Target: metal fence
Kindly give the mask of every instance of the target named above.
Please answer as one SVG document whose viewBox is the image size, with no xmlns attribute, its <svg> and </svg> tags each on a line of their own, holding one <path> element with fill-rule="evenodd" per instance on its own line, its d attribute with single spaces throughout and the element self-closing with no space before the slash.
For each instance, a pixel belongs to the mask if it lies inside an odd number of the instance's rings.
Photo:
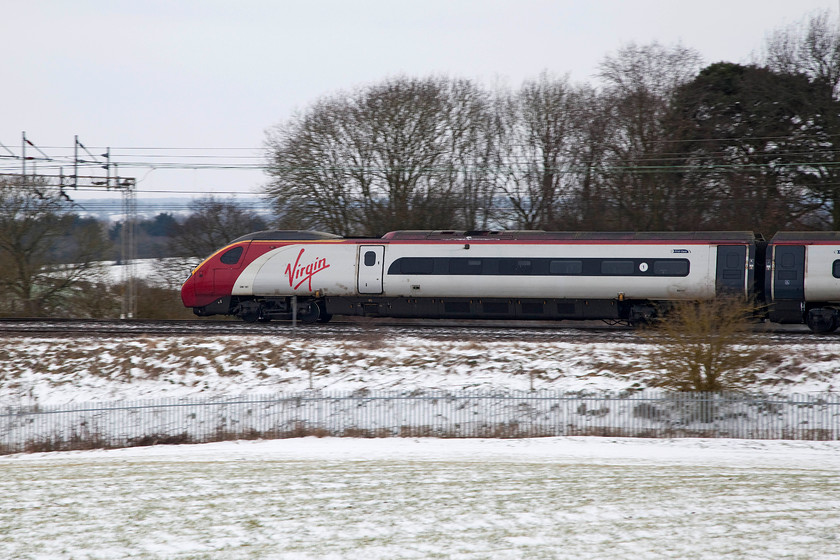
<svg viewBox="0 0 840 560">
<path fill-rule="evenodd" d="M 443 437 L 447 438 L 572 436 L 691 437 L 820 440 L 840 440 L 840 394 L 826 393 L 777 397 L 739 394 L 646 392 L 621 395 L 585 395 L 548 391 L 523 392 L 419 391 L 409 392 L 305 392 L 293 394 L 248 395 L 226 398 L 178 398 L 116 403 L 91 403 L 55 406 L 19 406 L 0 409 L 0 453 L 137 446 L 159 443 L 194 443 L 236 439 L 317 436 L 374 437 Z"/>
</svg>

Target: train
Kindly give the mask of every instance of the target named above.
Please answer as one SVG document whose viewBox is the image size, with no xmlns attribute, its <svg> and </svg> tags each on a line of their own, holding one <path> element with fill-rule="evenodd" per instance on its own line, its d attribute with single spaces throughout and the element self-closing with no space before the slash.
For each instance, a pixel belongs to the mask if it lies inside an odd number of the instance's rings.
<svg viewBox="0 0 840 560">
<path fill-rule="evenodd" d="M 651 321 L 674 302 L 736 296 L 757 301 L 765 319 L 780 324 L 806 324 L 814 333 L 834 332 L 840 325 L 840 232 L 779 232 L 767 242 L 761 235 L 744 231 L 700 232 L 567 232 L 499 230 L 475 231 L 414 230 L 394 231 L 379 237 L 344 237 L 319 231 L 258 231 L 235 239 L 202 261 L 180 288 L 183 304 L 198 316 L 231 315 L 250 322 L 292 318 L 305 323 L 328 322 L 334 315 L 433 319 L 604 320 L 636 325 Z"/>
</svg>

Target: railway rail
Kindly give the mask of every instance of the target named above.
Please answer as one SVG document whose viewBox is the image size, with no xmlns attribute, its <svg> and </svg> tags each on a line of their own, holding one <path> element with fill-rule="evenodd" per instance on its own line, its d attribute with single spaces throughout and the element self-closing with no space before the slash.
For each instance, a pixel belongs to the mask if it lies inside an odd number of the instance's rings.
<svg viewBox="0 0 840 560">
<path fill-rule="evenodd" d="M 290 322 L 250 323 L 235 321 L 197 320 L 96 320 L 53 318 L 0 318 L 0 336 L 86 337 L 95 336 L 120 337 L 157 336 L 285 336 L 331 338 L 369 337 L 374 334 L 386 337 L 401 335 L 428 338 L 486 340 L 528 340 L 539 339 L 546 342 L 609 342 L 635 344 L 648 342 L 636 329 L 593 321 L 568 323 L 434 320 L 376 320 L 338 321 L 327 324 L 302 324 L 294 325 Z M 819 344 L 830 342 L 840 335 L 815 335 L 802 325 L 756 324 L 755 331 L 766 337 L 768 342 L 787 344 Z"/>
</svg>

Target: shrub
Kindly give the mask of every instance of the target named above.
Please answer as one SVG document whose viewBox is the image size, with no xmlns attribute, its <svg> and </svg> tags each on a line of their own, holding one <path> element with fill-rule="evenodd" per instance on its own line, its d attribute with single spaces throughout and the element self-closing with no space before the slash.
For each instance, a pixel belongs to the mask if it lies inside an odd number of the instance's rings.
<svg viewBox="0 0 840 560">
<path fill-rule="evenodd" d="M 751 320 L 755 315 L 755 304 L 740 298 L 730 297 L 711 300 L 676 303 L 645 332 L 645 337 L 653 346 L 650 355 L 651 361 L 663 371 L 662 376 L 652 381 L 653 385 L 684 391 L 735 391 L 743 389 L 757 381 L 756 372 L 763 349 L 757 346 Z"/>
</svg>

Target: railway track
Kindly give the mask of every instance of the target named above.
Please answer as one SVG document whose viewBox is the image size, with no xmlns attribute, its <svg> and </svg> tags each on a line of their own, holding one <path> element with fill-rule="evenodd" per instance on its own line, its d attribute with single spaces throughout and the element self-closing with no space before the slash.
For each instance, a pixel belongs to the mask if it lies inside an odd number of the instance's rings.
<svg viewBox="0 0 840 560">
<path fill-rule="evenodd" d="M 632 329 L 593 324 L 583 328 L 531 323 L 503 324 L 496 322 L 416 321 L 403 322 L 390 320 L 334 321 L 328 324 L 293 324 L 287 321 L 264 323 L 247 323 L 236 321 L 195 320 L 190 321 L 134 320 L 17 319 L 0 319 L 0 335 L 15 336 L 99 336 L 122 337 L 146 336 L 279 336 L 345 338 L 380 336 L 385 337 L 401 335 L 429 338 L 510 339 L 558 339 L 625 340 L 638 338 Z"/>
<path fill-rule="evenodd" d="M 82 337 L 195 336 L 266 336 L 334 338 L 359 338 L 405 336 L 428 338 L 482 340 L 541 340 L 547 342 L 609 342 L 635 344 L 647 342 L 637 330 L 627 327 L 609 325 L 599 322 L 568 322 L 564 323 L 477 321 L 453 321 L 441 320 L 427 321 L 371 320 L 335 321 L 328 324 L 300 324 L 293 326 L 291 322 L 249 323 L 234 321 L 192 320 L 188 321 L 43 319 L 0 319 L 0 336 Z M 840 335 L 815 335 L 802 325 L 773 325 L 759 324 L 754 328 L 771 342 L 785 344 L 821 344 L 840 340 Z"/>
</svg>

